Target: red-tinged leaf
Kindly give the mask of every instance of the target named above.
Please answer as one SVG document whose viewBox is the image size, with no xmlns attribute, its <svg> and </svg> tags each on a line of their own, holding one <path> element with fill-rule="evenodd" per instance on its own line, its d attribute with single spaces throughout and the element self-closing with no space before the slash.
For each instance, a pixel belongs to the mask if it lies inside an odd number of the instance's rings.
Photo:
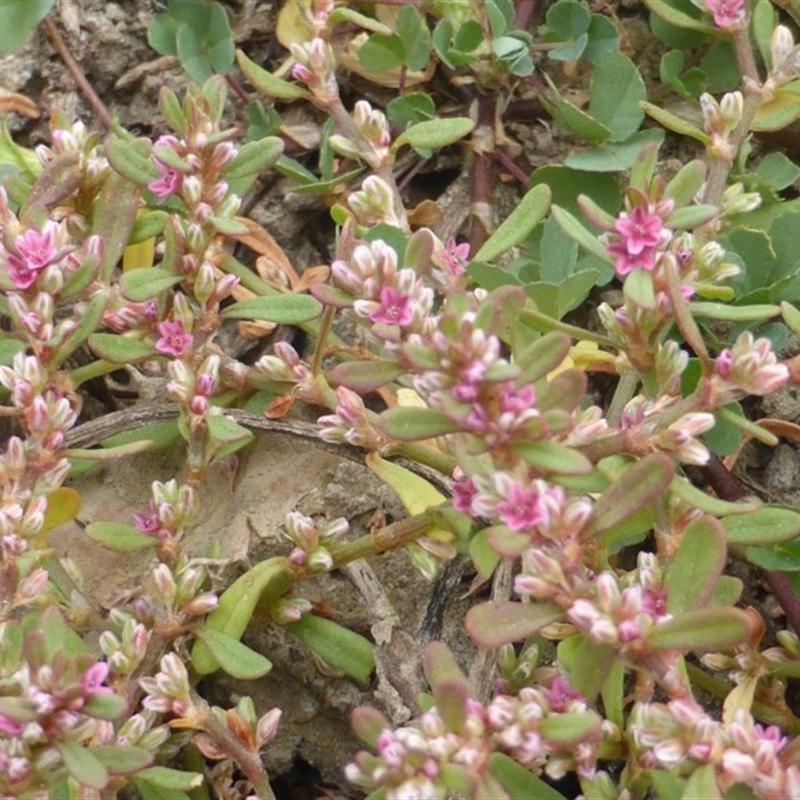
<svg viewBox="0 0 800 800">
<path fill-rule="evenodd" d="M 479 647 L 488 648 L 523 640 L 537 632 L 547 625 L 562 618 L 564 613 L 561 607 L 551 603 L 541 603 L 525 604 L 509 601 L 502 602 L 489 602 L 471 608 L 465 617 L 465 628 L 472 641 Z"/>
<path fill-rule="evenodd" d="M 595 504 L 591 518 L 583 531 L 586 538 L 599 536 L 606 540 L 613 540 L 614 528 L 648 505 L 665 492 L 674 475 L 674 465 L 668 456 L 661 454 L 653 454 L 632 464 L 617 478 L 609 489 L 604 492 Z"/>
<path fill-rule="evenodd" d="M 333 381 L 360 393 L 366 393 L 373 392 L 404 374 L 406 370 L 394 361 L 382 360 L 371 360 L 369 361 L 353 361 L 340 364 L 335 367 L 332 374 Z"/>
<path fill-rule="evenodd" d="M 402 441 L 412 441 L 433 438 L 457 431 L 459 427 L 441 412 L 435 409 L 398 406 L 387 410 L 382 413 L 379 420 L 379 425 L 389 437 Z"/>
<path fill-rule="evenodd" d="M 467 702 L 470 697 L 469 684 L 464 677 L 461 679 L 439 681 L 433 691 L 436 702 L 436 706 L 447 730 L 457 733 L 462 733 L 467 717 Z"/>
<path fill-rule="evenodd" d="M 423 666 L 427 681 L 435 693 L 438 685 L 446 681 L 451 683 L 461 682 L 469 692 L 469 684 L 461 669 L 458 665 L 451 650 L 443 642 L 431 642 L 426 648 L 423 662 Z"/>
<path fill-rule="evenodd" d="M 578 369 L 567 369 L 557 374 L 537 392 L 537 407 L 541 412 L 553 409 L 562 409 L 570 412 L 576 410 L 586 395 L 587 384 L 588 380 L 585 372 Z"/>
<path fill-rule="evenodd" d="M 31 189 L 19 214 L 20 218 L 24 223 L 28 223 L 28 212 L 35 206 L 51 207 L 69 196 L 79 187 L 83 176 L 82 154 L 74 149 L 55 156 L 40 175 Z"/>
<path fill-rule="evenodd" d="M 713 596 L 717 583 L 726 563 L 727 551 L 725 533 L 719 521 L 712 517 L 706 515 L 692 520 L 683 532 L 680 544 L 666 577 L 667 601 L 667 611 L 674 615 L 705 607 Z"/>
<path fill-rule="evenodd" d="M 521 370 L 520 383 L 532 383 L 543 378 L 562 363 L 569 353 L 570 345 L 570 338 L 564 333 L 553 331 L 535 340 L 515 355 L 514 363 Z"/>
<path fill-rule="evenodd" d="M 729 544 L 743 546 L 765 546 L 781 544 L 792 540 L 800 536 L 800 513 L 791 508 L 771 505 L 746 514 L 727 516 L 722 523 Z"/>
<path fill-rule="evenodd" d="M 710 362 L 708 353 L 703 336 L 697 325 L 690 309 L 689 303 L 683 295 L 681 289 L 681 282 L 676 270 L 669 268 L 665 270 L 667 280 L 667 289 L 672 306 L 672 310 L 678 327 L 686 343 L 691 347 L 706 371 Z"/>
<path fill-rule="evenodd" d="M 311 286 L 309 289 L 311 295 L 324 305 L 336 308 L 351 308 L 354 302 L 354 298 L 346 292 L 328 284 L 320 283 Z"/>
<path fill-rule="evenodd" d="M 116 172 L 110 172 L 103 183 L 98 196 L 92 205 L 92 218 L 91 233 L 101 236 L 104 246 L 100 274 L 103 280 L 109 281 L 115 267 L 120 260 L 129 242 L 140 207 L 140 191 L 137 185 Z"/>
<path fill-rule="evenodd" d="M 646 637 L 646 643 L 651 649 L 705 652 L 729 649 L 749 639 L 753 631 L 753 620 L 742 610 L 728 607 L 710 607 L 683 613 L 658 624 L 649 631 Z"/>
<path fill-rule="evenodd" d="M 391 724 L 380 712 L 373 708 L 369 707 L 358 707 L 351 713 L 351 727 L 356 736 L 367 745 L 374 748 L 381 733 L 385 730 L 391 728 Z"/>
<path fill-rule="evenodd" d="M 181 281 L 181 277 L 165 269 L 155 267 L 151 268 L 130 271 L 123 274 L 120 280 L 120 286 L 126 298 L 136 302 L 140 302 L 152 299 Z"/>
<path fill-rule="evenodd" d="M 511 559 L 519 557 L 525 548 L 530 545 L 530 538 L 525 535 L 511 531 L 504 525 L 497 525 L 480 532 L 485 534 L 490 545 L 493 551 L 500 556 Z"/>
<path fill-rule="evenodd" d="M 513 451 L 534 466 L 546 472 L 568 475 L 589 474 L 593 468 L 593 464 L 586 456 L 574 449 L 552 441 L 543 440 L 536 442 L 519 444 L 512 447 Z"/>
</svg>

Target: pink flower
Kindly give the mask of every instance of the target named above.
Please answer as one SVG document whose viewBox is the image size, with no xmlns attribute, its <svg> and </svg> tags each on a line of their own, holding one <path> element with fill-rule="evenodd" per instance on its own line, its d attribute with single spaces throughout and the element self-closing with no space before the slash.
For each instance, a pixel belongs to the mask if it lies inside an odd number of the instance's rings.
<svg viewBox="0 0 800 800">
<path fill-rule="evenodd" d="M 36 280 L 39 269 L 33 268 L 23 259 L 13 254 L 9 253 L 6 260 L 7 270 L 9 276 L 17 288 L 21 290 L 28 289 Z"/>
<path fill-rule="evenodd" d="M 133 512 L 134 523 L 137 530 L 143 533 L 155 533 L 160 527 L 160 522 L 157 514 L 151 511 L 151 513 Z"/>
<path fill-rule="evenodd" d="M 380 306 L 368 315 L 370 320 L 377 323 L 402 326 L 409 324 L 413 318 L 413 311 L 411 307 L 411 298 L 399 292 L 389 286 L 384 286 L 380 291 Z"/>
<path fill-rule="evenodd" d="M 517 532 L 523 531 L 534 527 L 546 519 L 546 513 L 542 503 L 542 494 L 535 488 L 527 488 L 515 483 L 510 486 L 507 496 L 496 505 L 496 514 L 503 520 L 510 530 Z"/>
<path fill-rule="evenodd" d="M 464 273 L 466 264 L 470 251 L 470 246 L 468 243 L 456 244 L 455 237 L 449 237 L 445 248 L 440 254 L 441 259 L 453 277 L 457 277 Z"/>
<path fill-rule="evenodd" d="M 85 672 L 81 678 L 81 683 L 85 697 L 91 697 L 95 695 L 112 693 L 112 689 L 102 685 L 109 673 L 109 665 L 105 662 L 97 662 Z"/>
<path fill-rule="evenodd" d="M 164 202 L 179 190 L 181 185 L 181 174 L 156 160 L 156 165 L 161 173 L 161 178 L 148 184 L 148 188 L 155 194 L 159 202 Z"/>
<path fill-rule="evenodd" d="M 54 223 L 50 222 L 45 225 L 45 230 L 41 233 L 35 230 L 29 229 L 15 241 L 15 248 L 17 252 L 25 261 L 29 269 L 38 271 L 53 261 L 57 254 L 57 250 L 54 240 Z"/>
<path fill-rule="evenodd" d="M 472 501 L 477 493 L 477 490 L 471 478 L 462 477 L 455 480 L 452 487 L 453 505 L 456 510 L 464 513 L 471 514 Z"/>
<path fill-rule="evenodd" d="M 631 255 L 637 255 L 643 252 L 646 248 L 655 247 L 662 243 L 662 236 L 663 222 L 660 216 L 650 212 L 642 206 L 637 206 L 630 214 L 622 213 L 615 224 L 615 228 L 621 236 L 627 252 Z"/>
<path fill-rule="evenodd" d="M 706 0 L 706 6 L 709 12 L 713 14 L 715 24 L 721 28 L 737 27 L 743 23 L 746 17 L 746 5 L 745 0 Z"/>
<path fill-rule="evenodd" d="M 166 321 L 159 323 L 158 328 L 161 338 L 156 342 L 155 347 L 160 353 L 178 358 L 191 346 L 193 339 L 192 335 L 186 332 L 183 323 L 179 320 L 174 321 Z"/>
</svg>

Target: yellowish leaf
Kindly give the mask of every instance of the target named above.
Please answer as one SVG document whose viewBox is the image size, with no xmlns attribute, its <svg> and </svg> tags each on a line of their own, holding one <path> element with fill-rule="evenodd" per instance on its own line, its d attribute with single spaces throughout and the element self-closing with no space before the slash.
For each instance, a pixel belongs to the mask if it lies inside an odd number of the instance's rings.
<svg viewBox="0 0 800 800">
<path fill-rule="evenodd" d="M 78 492 L 68 487 L 60 487 L 47 496 L 47 507 L 42 528 L 34 539 L 34 543 L 37 548 L 46 548 L 48 544 L 48 536 L 51 531 L 59 526 L 76 518 L 80 508 L 80 496 Z"/>
</svg>

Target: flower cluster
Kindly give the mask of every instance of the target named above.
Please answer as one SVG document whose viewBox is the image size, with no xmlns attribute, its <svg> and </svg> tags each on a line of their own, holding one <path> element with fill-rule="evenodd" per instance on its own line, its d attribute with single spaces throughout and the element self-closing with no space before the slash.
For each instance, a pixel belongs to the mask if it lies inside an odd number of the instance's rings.
<svg viewBox="0 0 800 800">
<path fill-rule="evenodd" d="M 412 333 L 421 331 L 431 324 L 429 316 L 432 309 L 434 297 L 432 289 L 425 286 L 421 277 L 411 268 L 398 269 L 396 252 L 381 239 L 371 243 L 356 244 L 348 260 L 340 259 L 332 263 L 332 278 L 335 286 L 357 299 L 353 303 L 353 309 L 358 316 L 371 322 L 371 333 L 384 342 L 389 344 L 398 342 Z"/>
<path fill-rule="evenodd" d="M 134 512 L 133 518 L 138 531 L 152 535 L 163 543 L 169 544 L 182 536 L 193 515 L 194 501 L 194 491 L 190 485 L 180 485 L 173 479 L 165 483 L 155 481 L 152 485 L 152 499 L 147 513 Z"/>
<path fill-rule="evenodd" d="M 748 330 L 739 335 L 734 345 L 721 351 L 715 360 L 712 383 L 714 400 L 721 405 L 747 395 L 763 396 L 774 392 L 788 382 L 789 372 L 785 364 L 778 363 L 770 341 L 765 338 L 755 339 Z"/>
<path fill-rule="evenodd" d="M 666 703 L 637 704 L 631 712 L 628 727 L 642 767 L 682 771 L 690 766 L 711 765 L 714 769 L 714 780 L 721 794 L 737 782 L 747 785 L 760 797 L 766 800 L 800 797 L 800 768 L 784 763 L 780 755 L 788 740 L 775 725 L 765 727 L 755 723 L 748 711 L 738 710 L 732 722 L 726 725 L 713 719 L 693 700 L 685 698 Z"/>
<path fill-rule="evenodd" d="M 489 771 L 489 757 L 494 751 L 504 752 L 532 771 L 558 778 L 575 768 L 583 776 L 594 776 L 600 744 L 604 738 L 618 735 L 613 725 L 603 722 L 578 693 L 571 691 L 563 679 L 556 678 L 549 689 L 524 688 L 517 696 L 499 694 L 485 706 L 472 699 L 466 699 L 464 715 L 457 726 L 449 725 L 435 706 L 412 724 L 392 730 L 386 727 L 377 739 L 375 756 L 362 751 L 346 769 L 347 779 L 366 789 L 385 788 L 387 800 L 405 800 L 409 798 L 443 798 L 454 791 L 471 795 L 503 796 Z M 568 742 L 547 735 L 562 715 L 570 715 L 580 729 Z"/>
<path fill-rule="evenodd" d="M 288 559 L 295 565 L 306 567 L 310 570 L 323 572 L 329 570 L 333 564 L 333 560 L 326 545 L 342 537 L 349 529 L 349 523 L 343 517 L 320 525 L 316 523 L 310 518 L 298 512 L 289 512 L 286 518 L 286 534 L 295 546 Z"/>
<path fill-rule="evenodd" d="M 346 387 L 342 386 L 335 391 L 339 402 L 335 409 L 334 414 L 321 416 L 317 421 L 320 428 L 319 435 L 324 441 L 332 443 L 346 443 L 375 450 L 384 443 L 385 439 L 375 426 L 361 396 Z"/>
<path fill-rule="evenodd" d="M 628 194 L 630 208 L 621 213 L 614 225 L 614 232 L 607 235 L 606 251 L 615 259 L 615 267 L 618 275 L 622 278 L 635 269 L 643 269 L 651 272 L 655 269 L 658 256 L 663 253 L 673 234 L 672 230 L 665 226 L 665 221 L 673 211 L 674 203 L 670 200 L 650 201 L 640 193 L 632 191 Z"/>
<path fill-rule="evenodd" d="M 51 660 L 41 634 L 29 634 L 25 660 L 10 668 L 6 665 L 3 670 L 3 708 L 0 714 L 0 793 L 5 797 L 20 797 L 49 785 L 47 776 L 64 763 L 70 745 L 88 745 L 106 729 L 104 720 L 118 716 L 125 703 L 104 685 L 109 672 L 108 663 L 94 661 L 89 655 L 71 657 L 63 650 L 54 653 Z"/>
</svg>

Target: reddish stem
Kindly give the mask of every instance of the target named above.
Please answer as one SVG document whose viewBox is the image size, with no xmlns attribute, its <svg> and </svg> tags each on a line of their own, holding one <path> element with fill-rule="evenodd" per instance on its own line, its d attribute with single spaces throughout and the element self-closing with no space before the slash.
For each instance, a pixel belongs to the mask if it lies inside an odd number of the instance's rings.
<svg viewBox="0 0 800 800">
<path fill-rule="evenodd" d="M 495 138 L 494 134 L 496 99 L 494 95 L 480 95 L 478 99 L 478 120 L 472 136 L 472 146 L 474 154 L 471 178 L 471 211 L 470 252 L 476 253 L 488 238 L 494 225 L 492 201 L 493 175 L 493 159 L 495 147 Z"/>
<path fill-rule="evenodd" d="M 89 103 L 106 128 L 110 129 L 112 122 L 112 118 L 108 109 L 99 97 L 89 82 L 79 65 L 73 57 L 51 18 L 47 15 L 42 22 L 44 31 L 48 39 L 57 52 Z"/>
</svg>

